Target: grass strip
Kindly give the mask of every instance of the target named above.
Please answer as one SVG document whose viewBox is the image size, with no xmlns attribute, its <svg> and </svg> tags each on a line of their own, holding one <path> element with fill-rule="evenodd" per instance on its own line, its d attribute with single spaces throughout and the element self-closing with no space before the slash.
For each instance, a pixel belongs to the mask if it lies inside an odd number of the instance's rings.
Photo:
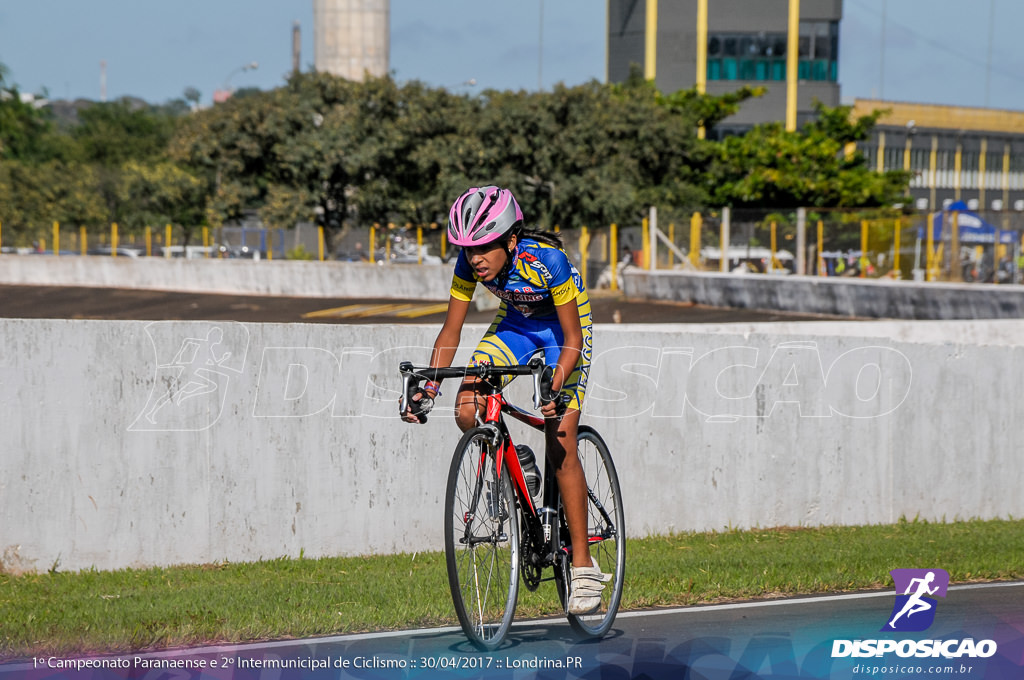
<svg viewBox="0 0 1024 680">
<path fill-rule="evenodd" d="M 381 556 L 277 560 L 180 567 L 19 575 L 0 574 L 0 659 L 99 652 L 124 652 L 210 643 L 281 639 L 378 630 L 455 624 L 442 552 Z M 902 520 L 899 524 L 852 527 L 782 528 L 681 534 L 629 540 L 623 609 L 695 604 L 744 599 L 889 588 L 893 585 L 888 573 L 893 568 L 945 568 L 955 583 L 1024 578 L 1024 520 L 994 520 L 941 523 Z M 517 619 L 561 614 L 553 584 L 545 582 L 534 594 L 521 587 Z"/>
</svg>

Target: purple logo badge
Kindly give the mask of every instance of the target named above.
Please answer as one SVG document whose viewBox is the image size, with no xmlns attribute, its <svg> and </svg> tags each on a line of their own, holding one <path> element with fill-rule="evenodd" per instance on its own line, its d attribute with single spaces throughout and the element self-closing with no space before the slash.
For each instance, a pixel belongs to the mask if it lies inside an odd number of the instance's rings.
<svg viewBox="0 0 1024 680">
<path fill-rule="evenodd" d="M 916 632 L 925 630 L 931 626 L 934 621 L 937 603 L 936 597 L 945 597 L 949 583 L 949 573 L 942 569 L 895 569 L 890 572 L 894 580 L 896 599 L 889 621 L 881 630 L 888 631 Z"/>
</svg>

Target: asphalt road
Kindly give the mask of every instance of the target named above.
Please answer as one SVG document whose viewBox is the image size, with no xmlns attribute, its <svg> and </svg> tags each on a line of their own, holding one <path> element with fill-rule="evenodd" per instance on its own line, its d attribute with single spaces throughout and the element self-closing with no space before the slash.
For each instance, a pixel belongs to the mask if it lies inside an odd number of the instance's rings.
<svg viewBox="0 0 1024 680">
<path fill-rule="evenodd" d="M 279 297 L 244 295 L 205 294 L 110 288 L 0 285 L 0 318 L 160 320 L 227 320 L 245 322 L 285 322 L 377 324 L 414 323 L 439 324 L 444 320 L 445 302 L 416 300 Z M 834 319 L 834 317 L 716 308 L 689 304 L 628 299 L 623 296 L 600 291 L 590 295 L 595 323 L 709 323 L 790 321 Z M 468 322 L 489 323 L 495 312 L 471 310 Z"/>
<path fill-rule="evenodd" d="M 935 604 L 934 623 L 923 632 L 879 632 L 892 615 L 895 599 L 894 591 L 776 600 L 620 613 L 610 634 L 599 641 L 577 641 L 563 618 L 514 624 L 505 646 L 493 652 L 480 652 L 470 647 L 459 628 L 446 628 L 174 650 L 128 656 L 134 671 L 94 674 L 88 677 L 277 678 L 563 678 L 796 679 L 841 679 L 862 677 L 1006 680 L 1024 678 L 1024 582 L 954 586 Z M 965 653 L 957 658 L 900 656 L 896 651 L 877 657 L 835 656 L 838 640 L 925 640 L 958 640 L 950 649 Z M 180 670 L 171 675 L 145 674 L 145 663 L 182 661 L 218 663 L 218 671 Z M 0 665 L 0 678 L 8 673 L 34 678 L 67 677 L 37 662 Z M 960 643 L 970 637 L 988 656 L 971 658 Z"/>
</svg>

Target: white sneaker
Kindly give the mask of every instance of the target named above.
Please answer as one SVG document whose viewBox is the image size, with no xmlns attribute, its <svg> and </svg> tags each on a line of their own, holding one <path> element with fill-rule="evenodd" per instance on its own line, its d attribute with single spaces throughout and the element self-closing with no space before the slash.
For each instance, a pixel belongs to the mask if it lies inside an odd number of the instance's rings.
<svg viewBox="0 0 1024 680">
<path fill-rule="evenodd" d="M 574 615 L 584 615 L 591 614 L 597 611 L 601 604 L 601 593 L 604 588 L 604 583 L 611 581 L 612 575 L 602 573 L 595 559 L 591 557 L 592 567 L 571 567 L 571 586 L 567 612 Z"/>
</svg>

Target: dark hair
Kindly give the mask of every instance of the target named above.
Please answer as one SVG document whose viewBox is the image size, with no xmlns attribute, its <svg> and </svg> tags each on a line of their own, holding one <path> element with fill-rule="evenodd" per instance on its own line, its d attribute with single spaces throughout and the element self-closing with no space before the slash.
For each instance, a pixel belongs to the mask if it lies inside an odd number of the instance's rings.
<svg viewBox="0 0 1024 680">
<path fill-rule="evenodd" d="M 517 236 L 519 240 L 526 238 L 564 250 L 564 244 L 559 234 L 548 231 L 522 228 L 518 231 Z"/>
</svg>

